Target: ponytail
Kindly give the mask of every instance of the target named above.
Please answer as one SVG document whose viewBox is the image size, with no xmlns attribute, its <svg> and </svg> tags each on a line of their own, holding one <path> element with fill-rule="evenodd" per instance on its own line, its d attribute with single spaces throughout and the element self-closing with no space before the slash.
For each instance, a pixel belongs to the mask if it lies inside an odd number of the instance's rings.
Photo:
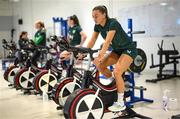
<svg viewBox="0 0 180 119">
<path fill-rule="evenodd" d="M 102 14 L 106 14 L 106 19 L 109 19 L 107 7 L 103 5 L 100 5 L 95 7 L 94 6 L 93 11 L 95 10 L 99 10 Z"/>
<path fill-rule="evenodd" d="M 77 16 L 75 15 L 73 15 L 68 18 L 71 20 L 73 20 L 74 24 L 78 26 L 80 26 L 79 20 Z"/>
<path fill-rule="evenodd" d="M 19 37 L 19 39 L 22 39 L 22 36 L 28 33 L 26 31 L 22 31 Z"/>
</svg>

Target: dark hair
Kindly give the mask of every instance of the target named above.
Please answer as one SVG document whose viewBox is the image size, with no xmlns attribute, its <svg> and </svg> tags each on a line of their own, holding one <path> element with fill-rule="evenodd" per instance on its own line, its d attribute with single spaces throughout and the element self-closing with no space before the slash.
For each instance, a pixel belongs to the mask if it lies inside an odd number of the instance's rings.
<svg viewBox="0 0 180 119">
<path fill-rule="evenodd" d="M 75 15 L 73 15 L 69 17 L 69 19 L 74 21 L 74 25 L 75 24 L 79 26 L 80 26 L 79 20 L 77 16 Z"/>
<path fill-rule="evenodd" d="M 22 36 L 28 33 L 26 31 L 22 31 L 19 37 L 19 39 L 22 39 Z"/>
<path fill-rule="evenodd" d="M 95 7 L 94 6 L 93 11 L 95 10 L 99 10 L 102 14 L 106 14 L 106 18 L 109 19 L 107 7 L 103 5 L 99 5 Z"/>
</svg>

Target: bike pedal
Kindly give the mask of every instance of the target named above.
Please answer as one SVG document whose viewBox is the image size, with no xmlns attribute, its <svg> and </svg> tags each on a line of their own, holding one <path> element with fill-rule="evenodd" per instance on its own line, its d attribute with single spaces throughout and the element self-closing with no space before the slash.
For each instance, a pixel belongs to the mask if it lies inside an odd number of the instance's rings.
<svg viewBox="0 0 180 119">
<path fill-rule="evenodd" d="M 52 97 L 48 97 L 49 100 L 52 100 Z"/>
<path fill-rule="evenodd" d="M 38 92 L 34 91 L 33 94 L 36 95 L 41 94 Z"/>
<path fill-rule="evenodd" d="M 48 95 L 48 98 L 51 99 L 54 97 L 52 95 Z"/>
<path fill-rule="evenodd" d="M 14 85 L 12 84 L 7 85 L 10 87 Z"/>
<path fill-rule="evenodd" d="M 16 87 L 16 90 L 20 90 L 21 88 Z"/>
<path fill-rule="evenodd" d="M 23 94 L 26 95 L 31 95 L 31 92 L 29 91 L 24 91 Z"/>
<path fill-rule="evenodd" d="M 118 115 L 119 117 L 124 116 L 128 115 L 126 114 L 128 113 L 124 110 L 116 112 L 111 112 L 115 114 L 113 115 Z"/>
<path fill-rule="evenodd" d="M 55 109 L 60 110 L 64 109 L 63 108 L 63 106 L 59 106 Z"/>
</svg>

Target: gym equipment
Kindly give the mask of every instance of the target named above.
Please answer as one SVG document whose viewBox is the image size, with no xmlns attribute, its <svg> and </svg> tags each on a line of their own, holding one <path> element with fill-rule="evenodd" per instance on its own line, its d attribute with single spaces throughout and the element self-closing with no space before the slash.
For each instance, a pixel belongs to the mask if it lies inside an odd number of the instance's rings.
<svg viewBox="0 0 180 119">
<path fill-rule="evenodd" d="M 10 83 L 10 86 L 14 85 L 14 77 L 17 72 L 26 64 L 24 64 L 26 60 L 26 58 L 23 63 L 23 61 L 19 62 L 18 63 L 20 64 L 15 64 L 15 62 L 16 58 L 14 59 L 12 59 L 11 63 L 12 61 L 12 65 L 11 65 L 5 70 L 4 75 L 4 79 Z M 27 50 L 26 53 L 28 54 Z"/>
<path fill-rule="evenodd" d="M 130 74 L 125 74 L 125 79 L 124 77 L 125 83 L 125 88 L 126 86 L 125 93 L 125 97 L 130 97 L 130 100 L 128 101 L 127 102 L 128 105 L 131 106 L 135 103 L 138 102 L 142 102 L 140 101 L 152 103 L 153 101 L 154 100 L 144 98 L 144 94 L 143 90 L 144 91 L 147 89 L 142 86 L 139 86 L 139 87 L 135 85 L 134 74 L 133 71 L 134 72 L 136 73 L 139 73 L 143 71 L 146 65 L 147 61 L 146 55 L 144 51 L 141 49 L 137 48 L 137 51 L 138 53 L 136 57 L 130 67 L 130 68 L 133 72 L 130 72 L 128 73 Z M 132 19 L 128 19 L 128 27 L 129 31 L 128 34 L 132 41 L 133 39 L 133 32 Z M 135 89 L 138 89 L 140 91 L 140 95 L 139 96 L 135 96 Z M 135 32 L 134 33 L 134 34 L 145 33 L 145 31 L 137 31 Z M 131 89 L 130 89 L 127 87 L 131 87 Z"/>
<path fill-rule="evenodd" d="M 36 93 L 42 94 L 43 92 L 48 94 L 49 96 L 51 93 L 53 88 L 57 82 L 61 77 L 62 72 L 62 68 L 57 68 L 59 67 L 55 66 L 51 63 L 53 61 L 49 61 L 51 62 L 47 65 L 50 65 L 50 67 L 46 69 L 43 70 L 37 74 L 36 75 L 33 80 L 33 86 L 36 91 Z"/>
<path fill-rule="evenodd" d="M 77 89 L 81 88 L 80 87 L 80 83 L 82 82 L 82 78 L 83 72 L 81 68 L 75 68 L 74 66 L 75 58 L 74 53 L 76 54 L 79 52 L 75 51 L 74 52 L 74 48 L 70 46 L 69 46 L 68 42 L 64 39 L 64 42 L 62 39 L 59 44 L 60 48 L 66 50 L 71 53 L 70 63 L 68 64 L 67 68 L 63 70 L 62 75 L 64 71 L 65 73 L 66 71 L 66 73 L 65 77 L 61 78 L 58 83 L 54 86 L 52 93 L 52 98 L 55 102 L 55 103 L 59 105 L 60 106 L 56 108 L 59 109 L 61 109 L 65 102 L 68 96 Z M 90 70 L 93 70 L 93 76 L 96 72 L 95 67 L 94 67 Z M 63 57 L 62 59 L 64 59 Z"/>
<path fill-rule="evenodd" d="M 14 63 L 14 58 L 6 58 L 2 59 L 2 70 L 5 70 L 6 71 L 10 65 Z"/>
<path fill-rule="evenodd" d="M 35 74 L 37 74 L 40 70 L 44 69 L 42 67 L 40 68 L 33 65 L 31 60 L 31 56 L 28 56 L 28 58 L 26 62 L 26 66 L 20 69 L 16 74 L 14 78 L 14 80 L 15 88 L 18 89 L 30 90 L 33 89 L 32 83 L 35 76 Z M 37 49 L 41 51 L 41 54 L 44 53 L 48 52 L 47 51 L 47 47 L 41 46 L 37 46 L 33 48 L 39 48 Z M 31 50 L 28 52 L 32 52 Z"/>
<path fill-rule="evenodd" d="M 102 118 L 104 111 L 104 105 L 101 104 L 103 103 L 102 101 L 99 97 L 95 99 L 97 104 L 93 104 L 97 106 L 96 108 L 102 108 L 96 110 L 102 110 L 99 112 L 96 113 L 98 114 L 92 114 L 92 109 L 88 109 L 87 105 L 91 102 L 93 103 L 94 100 L 90 100 L 98 96 L 99 95 L 104 96 L 103 100 L 104 101 L 109 104 L 107 107 L 111 105 L 115 100 L 112 99 L 114 98 L 116 99 L 117 92 L 116 94 L 116 86 L 114 85 L 108 86 L 104 86 L 99 82 L 97 80 L 93 80 L 91 73 L 86 70 L 85 73 L 85 75 L 81 84 L 81 89 L 79 89 L 74 92 L 68 97 L 64 106 L 64 113 L 66 118 Z M 143 90 L 147 90 L 145 88 L 141 87 L 136 87 L 129 82 L 127 83 L 131 85 L 126 85 L 127 91 L 125 95 L 127 97 L 131 96 L 131 100 L 127 103 L 129 103 L 129 105 L 140 101 L 153 102 L 152 100 L 146 99 L 143 96 Z M 125 112 L 126 112 L 126 117 L 136 117 L 138 114 L 132 111 L 126 111 L 132 109 L 127 108 Z M 141 93 L 141 96 L 139 97 L 134 96 L 134 90 L 131 92 L 130 93 L 132 87 L 132 89 L 139 89 Z M 98 86 L 100 91 L 101 90 L 103 91 L 99 93 L 98 91 L 92 91 L 92 92 L 89 97 L 89 95 L 88 92 L 86 95 L 85 93 L 89 91 L 90 94 L 91 90 L 95 89 L 97 89 Z M 82 112 L 82 116 L 83 116 L 83 114 L 87 115 L 84 117 L 77 117 L 79 115 L 78 112 L 80 109 Z M 133 77 L 129 78 L 134 81 L 134 77 L 132 78 Z M 85 88 L 89 88 L 88 86 L 92 87 L 89 89 L 83 89 Z M 72 107 L 73 103 L 76 106 Z M 94 106 L 92 105 L 89 107 L 91 108 Z M 144 116 L 139 116 L 142 118 L 144 118 Z M 110 97 L 111 97 L 111 99 L 107 99 Z M 110 105 L 108 102 L 108 101 L 111 103 Z M 75 110 L 77 109 L 75 108 L 81 108 L 79 109 Z M 134 113 L 129 113 L 129 112 L 133 112 Z M 78 101 L 74 103 L 74 101 Z M 93 87 L 94 85 L 95 87 L 95 88 Z M 80 104 L 78 103 L 79 101 L 80 103 Z M 87 112 L 84 111 L 86 111 L 87 108 Z M 71 115 L 69 116 L 68 116 L 69 114 Z M 81 93 L 82 90 L 82 95 Z M 81 106 L 83 107 L 78 107 Z M 92 117 L 95 116 L 97 117 Z M 80 52 L 79 50 L 78 52 Z M 132 76 L 131 74 L 130 76 Z M 98 92 L 98 94 L 96 93 Z M 88 96 L 86 96 L 87 94 Z M 92 94 L 92 98 L 91 96 Z M 82 102 L 81 100 L 82 98 Z M 72 112 L 70 111 L 74 111 Z M 91 110 L 91 114 L 90 112 Z M 95 110 L 94 112 L 96 112 Z M 71 112 L 71 114 L 69 113 Z M 88 113 L 86 114 L 84 113 Z M 75 115 L 77 114 L 77 116 Z M 124 117 L 123 115 L 122 117 Z M 87 101 L 84 101 L 85 100 Z M 101 103 L 98 103 L 99 102 Z M 79 104 L 76 104 L 77 103 Z"/>
<path fill-rule="evenodd" d="M 124 78 L 125 86 L 125 90 L 124 94 L 127 99 L 129 96 L 130 100 L 125 102 L 128 104 L 126 105 L 133 106 L 133 104 L 139 102 L 143 102 L 141 101 L 146 102 L 153 103 L 153 100 L 145 98 L 144 97 L 144 91 L 148 90 L 142 86 L 136 86 L 135 83 L 134 78 L 134 74 L 133 76 L 131 72 L 130 74 L 125 74 Z M 135 95 L 135 90 L 139 90 L 140 91 L 139 96 Z"/>
<path fill-rule="evenodd" d="M 70 88 L 76 87 L 77 84 L 77 88 L 80 88 L 79 83 L 75 83 L 78 81 L 72 81 L 74 80 L 73 76 L 75 73 L 75 69 L 73 72 L 74 60 L 74 56 L 72 52 L 71 54 L 70 62 L 66 69 L 62 70 L 65 72 L 66 72 L 65 75 L 65 77 L 61 78 L 57 84 L 55 84 L 54 88 L 53 86 L 52 94 L 52 98 L 56 104 L 60 105 L 60 106 L 64 105 L 64 99 L 65 101 L 67 97 L 67 96 L 72 93 L 72 91 L 76 90 L 76 88 L 74 88 L 74 90 L 67 88 L 70 86 Z M 74 85 L 74 86 L 68 85 L 67 87 L 65 86 L 68 82 L 69 83 L 72 82 L 72 85 Z M 76 77 L 79 78 L 77 77 L 81 78 L 79 76 Z M 76 74 L 78 75 L 80 74 Z M 61 101 L 62 99 L 63 101 Z M 64 87 L 66 88 L 63 88 Z"/>
<path fill-rule="evenodd" d="M 5 56 L 5 51 L 4 52 L 4 58 L 14 58 L 15 56 L 15 52 L 17 48 L 16 43 L 13 41 L 7 42 L 6 39 L 2 39 L 2 43 L 3 45 L 2 46 L 4 49 L 5 50 L 9 51 L 8 52 L 7 56 Z"/>
<path fill-rule="evenodd" d="M 15 87 L 17 90 L 20 89 L 29 90 L 33 89 L 32 84 L 32 82 L 34 78 L 36 73 L 35 72 L 30 66 L 29 68 L 25 67 L 27 68 L 22 68 L 21 70 L 17 72 L 14 78 L 14 81 Z"/>
<path fill-rule="evenodd" d="M 130 65 L 129 70 L 130 71 L 136 73 L 140 73 L 145 69 L 147 62 L 147 58 L 145 53 L 142 49 L 138 48 L 137 49 L 137 55 L 132 64 Z M 128 33 L 127 33 L 131 40 L 133 40 L 133 34 L 143 34 L 146 32 L 144 31 L 133 31 L 133 21 L 132 19 L 128 19 Z M 137 44 L 136 41 L 135 43 Z"/>
<path fill-rule="evenodd" d="M 11 37 L 11 38 L 10 42 L 7 42 L 6 39 L 2 39 L 2 42 L 4 50 L 4 58 L 14 58 L 15 57 L 15 53 L 17 48 L 16 43 L 13 41 L 15 29 L 11 29 L 11 35 L 10 33 Z M 7 56 L 6 53 L 5 48 L 8 52 Z"/>
<path fill-rule="evenodd" d="M 147 62 L 147 58 L 145 53 L 142 49 L 138 48 L 137 49 L 137 55 L 134 60 L 132 64 L 130 66 L 129 71 L 136 73 L 140 73 L 141 72 L 145 69 Z"/>
<path fill-rule="evenodd" d="M 68 97 L 64 106 L 64 114 L 65 118 L 72 119 L 78 118 L 87 119 L 89 118 L 94 119 L 101 119 L 106 111 L 107 112 L 108 112 L 107 108 L 113 104 L 117 99 L 117 93 L 116 88 L 115 81 L 113 82 L 109 85 L 105 86 L 100 83 L 99 80 L 95 79 L 92 75 L 92 73 L 93 72 L 89 71 L 90 66 L 91 65 L 88 65 L 84 72 L 83 78 L 80 89 L 78 89 L 74 92 Z M 140 116 L 133 111 L 128 106 L 122 115 L 119 116 L 125 118 L 135 117 L 139 116 L 141 118 L 145 118 L 149 119 L 149 118 L 144 116 Z M 88 53 L 89 57 L 90 57 L 88 60 L 89 64 L 90 64 L 91 60 L 93 60 L 93 53 L 97 52 L 97 50 L 93 50 L 86 48 L 74 48 L 72 49 L 76 50 L 81 53 Z M 133 112 L 132 114 L 129 112 Z"/>
<path fill-rule="evenodd" d="M 178 59 L 180 59 L 180 56 L 178 50 L 176 50 L 174 43 L 172 43 L 174 50 L 163 50 L 163 39 L 161 42 L 161 47 L 158 43 L 158 47 L 159 49 L 157 54 L 159 55 L 159 64 L 155 65 L 154 64 L 153 54 L 151 54 L 152 64 L 150 67 L 150 68 L 154 68 L 159 67 L 159 73 L 157 75 L 157 79 L 146 80 L 146 82 L 157 83 L 155 82 L 161 81 L 167 79 L 173 78 L 176 77 L 180 77 L 180 75 L 177 75 L 177 64 L 179 63 Z M 170 74 L 166 74 L 162 72 L 164 72 L 167 70 L 163 70 L 167 64 L 168 65 L 171 64 L 173 65 L 173 72 Z M 163 60 L 163 57 L 165 57 L 165 60 Z"/>
<path fill-rule="evenodd" d="M 14 83 L 14 77 L 16 73 L 20 70 L 20 67 L 16 66 L 12 66 L 6 69 L 8 70 L 5 70 L 4 75 L 4 79 L 10 83 L 10 85 L 13 85 Z"/>
<path fill-rule="evenodd" d="M 6 73 L 6 70 L 10 71 L 6 68 L 8 68 L 9 64 L 14 62 L 15 54 L 15 53 L 17 49 L 15 42 L 11 41 L 12 42 L 7 42 L 6 39 L 2 39 L 2 46 L 4 49 L 4 58 L 2 60 L 2 69 L 5 70 Z M 5 73 L 6 76 L 4 77 L 7 78 L 9 77 L 7 75 L 9 74 Z M 6 55 L 6 51 L 5 50 L 9 51 L 8 52 L 7 57 Z M 9 79 L 5 79 L 7 80 Z"/>
<path fill-rule="evenodd" d="M 128 70 L 128 71 L 136 73 L 140 73 L 145 69 L 147 62 L 147 58 L 145 53 L 142 49 L 138 48 L 137 49 L 137 55 L 134 60 L 133 62 L 130 66 Z M 112 50 L 111 46 L 108 50 L 111 51 L 112 51 Z M 102 44 L 100 48 L 102 48 L 103 44 Z M 139 33 L 144 33 L 145 32 L 141 32 Z M 140 32 L 136 32 L 138 33 Z"/>
<path fill-rule="evenodd" d="M 71 56 L 70 63 L 65 71 L 67 72 L 65 77 L 60 79 L 58 83 L 54 86 L 52 94 L 53 100 L 56 101 L 54 102 L 60 106 L 58 107 L 57 108 L 57 109 L 61 109 L 64 105 L 66 100 L 71 93 L 72 93 L 77 89 L 81 88 L 80 83 L 81 85 L 83 74 L 83 72 L 81 68 L 75 68 L 74 65 L 74 55 L 72 51 Z M 96 76 L 97 71 L 94 66 L 93 68 L 91 68 L 92 73 L 93 77 L 94 75 Z"/>
<path fill-rule="evenodd" d="M 5 70 L 4 75 L 4 79 L 8 81 L 10 84 L 10 85 L 14 85 L 14 77 L 17 72 L 23 67 L 26 65 L 26 60 L 27 62 L 28 58 L 32 56 L 32 50 L 34 50 L 29 48 L 25 48 L 20 50 L 18 48 L 16 51 L 16 55 L 17 53 L 15 60 L 14 57 L 11 62 L 14 62 L 11 64 L 15 64 L 11 66 L 10 66 Z M 20 53 L 21 55 L 21 59 L 19 59 L 19 55 Z M 18 52 L 19 54 L 17 54 Z"/>
<path fill-rule="evenodd" d="M 54 86 L 57 82 L 58 79 L 57 79 L 56 75 L 52 74 L 54 73 L 49 70 L 45 70 L 47 71 L 43 71 L 35 78 L 34 79 L 35 82 L 33 82 L 34 87 L 38 93 L 39 92 L 41 94 L 44 92 L 48 94 L 50 94 Z"/>
<path fill-rule="evenodd" d="M 53 58 L 49 60 L 48 67 L 44 70 L 38 73 L 35 77 L 33 83 L 33 87 L 35 88 L 36 92 L 37 92 L 41 94 L 44 92 L 48 94 L 49 96 L 50 97 L 52 96 L 50 95 L 53 89 L 53 88 L 57 82 L 57 81 L 61 79 L 63 72 L 62 72 L 66 67 L 62 61 L 61 64 L 59 64 L 55 62 L 53 64 L 54 59 Z M 60 41 L 62 40 L 66 40 L 62 37 L 58 38 L 57 36 L 51 36 L 51 40 L 55 42 L 56 42 L 56 43 L 55 47 L 56 46 L 55 50 L 56 48 L 56 53 L 53 53 L 56 55 L 58 60 L 59 60 L 59 56 L 61 51 L 63 51 L 62 47 L 58 47 L 62 45 Z M 58 49 L 60 50 L 57 50 Z"/>
<path fill-rule="evenodd" d="M 58 36 L 62 36 L 66 38 L 67 38 L 68 29 L 67 20 L 65 20 L 62 18 L 56 17 L 51 18 L 53 19 L 53 23 L 54 35 Z M 57 30 L 60 30 L 58 34 L 56 31 L 56 25 L 59 25 L 59 29 Z"/>
<path fill-rule="evenodd" d="M 138 117 L 136 118 L 147 119 L 152 119 L 152 118 L 145 116 L 142 115 L 137 113 L 130 108 L 126 108 L 126 110 L 122 112 L 122 116 L 123 114 L 124 116 L 113 118 L 114 119 L 124 119 Z"/>
<path fill-rule="evenodd" d="M 173 119 L 180 119 L 180 114 L 176 115 L 174 115 L 170 118 Z"/>
<path fill-rule="evenodd" d="M 14 64 L 13 66 L 8 68 L 4 73 L 4 77 L 6 81 L 6 77 L 7 79 L 10 84 L 11 85 L 15 87 L 16 87 L 14 84 L 14 78 L 16 75 L 20 70 L 22 68 L 27 64 L 24 63 L 30 63 L 28 61 L 31 56 L 32 51 L 28 49 L 23 49 L 25 50 L 20 50 L 20 52 L 23 52 L 25 53 L 25 58 L 23 53 L 22 53 L 23 55 L 22 54 L 23 59 L 22 57 L 23 60 L 19 62 L 17 57 L 16 59 L 15 59 Z M 17 63 L 15 63 L 16 62 L 17 60 Z"/>
</svg>

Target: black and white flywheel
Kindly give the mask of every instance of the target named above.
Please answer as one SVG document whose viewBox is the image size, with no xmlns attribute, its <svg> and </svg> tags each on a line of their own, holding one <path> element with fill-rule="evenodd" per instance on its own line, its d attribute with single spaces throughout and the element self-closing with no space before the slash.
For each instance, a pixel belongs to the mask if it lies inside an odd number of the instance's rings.
<svg viewBox="0 0 180 119">
<path fill-rule="evenodd" d="M 72 94 L 68 98 L 65 104 L 64 109 L 64 114 L 65 118 L 72 119 L 102 119 L 104 112 L 104 105 L 102 99 L 98 96 L 94 90 L 88 89 L 86 89 L 82 91 L 77 90 Z"/>
<path fill-rule="evenodd" d="M 14 84 L 14 78 L 16 74 L 19 70 L 21 68 L 17 67 L 15 67 L 11 69 L 8 74 L 8 82 L 10 82 L 10 84 Z"/>
<path fill-rule="evenodd" d="M 54 76 L 50 71 L 46 74 L 45 74 L 42 76 L 41 77 L 39 80 L 38 84 L 39 86 L 40 92 L 47 92 L 45 93 L 50 94 L 51 93 L 53 88 L 57 82 L 57 80 L 56 76 Z"/>
<path fill-rule="evenodd" d="M 73 93 L 73 92 L 81 87 L 80 84 L 75 81 L 71 79 L 67 79 L 66 81 L 62 82 L 63 85 L 61 89 L 58 91 L 61 91 L 56 93 L 59 93 L 59 98 L 58 96 L 59 104 L 59 105 L 64 106 L 65 103 L 67 98 L 68 98 L 69 95 Z"/>
<path fill-rule="evenodd" d="M 24 89 L 31 89 L 34 87 L 32 85 L 34 77 L 35 77 L 35 73 L 30 69 L 32 68 L 30 68 L 26 70 L 20 75 L 19 82 L 20 86 Z"/>
</svg>

